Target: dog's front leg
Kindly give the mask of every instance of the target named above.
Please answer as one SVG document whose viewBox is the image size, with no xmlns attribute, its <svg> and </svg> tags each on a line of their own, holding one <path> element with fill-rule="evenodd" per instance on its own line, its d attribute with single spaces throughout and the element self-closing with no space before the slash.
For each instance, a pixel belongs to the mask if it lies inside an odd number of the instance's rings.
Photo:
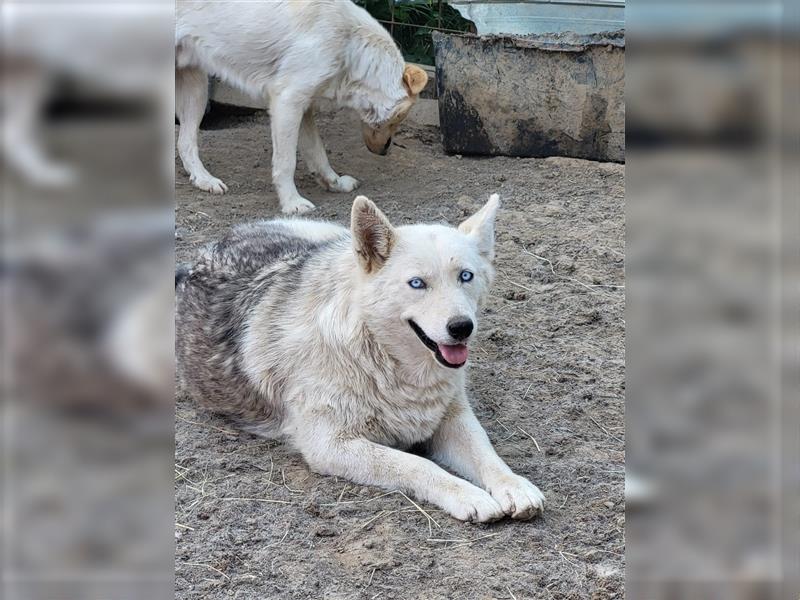
<svg viewBox="0 0 800 600">
<path fill-rule="evenodd" d="M 296 435 L 294 440 L 306 461 L 313 470 L 322 474 L 340 476 L 363 485 L 372 485 L 413 494 L 418 499 L 430 502 L 438 506 L 457 519 L 465 521 L 482 522 L 493 521 L 503 516 L 503 510 L 491 495 L 474 485 L 450 474 L 434 463 L 424 458 L 378 444 L 362 438 L 348 439 L 334 433 L 327 426 L 309 427 L 305 422 L 302 435 Z"/>
<path fill-rule="evenodd" d="M 315 123 L 313 108 L 309 108 L 304 114 L 300 128 L 299 145 L 301 153 L 311 173 L 321 186 L 332 192 L 350 192 L 357 188 L 359 183 L 355 178 L 345 175 L 339 176 L 332 168 L 329 163 L 325 148 Z"/>
<path fill-rule="evenodd" d="M 300 214 L 313 210 L 314 204 L 300 195 L 295 185 L 294 178 L 296 166 L 299 131 L 303 115 L 310 105 L 308 96 L 287 90 L 272 97 L 270 103 L 271 134 L 272 140 L 272 178 L 279 199 L 282 212 L 288 214 Z"/>
<path fill-rule="evenodd" d="M 505 513 L 519 519 L 530 519 L 544 509 L 544 497 L 538 488 L 525 478 L 515 474 L 496 453 L 485 431 L 478 421 L 465 398 L 460 398 L 452 404 L 429 444 L 429 451 L 434 460 L 448 466 L 461 475 L 485 488 L 501 505 Z"/>
</svg>

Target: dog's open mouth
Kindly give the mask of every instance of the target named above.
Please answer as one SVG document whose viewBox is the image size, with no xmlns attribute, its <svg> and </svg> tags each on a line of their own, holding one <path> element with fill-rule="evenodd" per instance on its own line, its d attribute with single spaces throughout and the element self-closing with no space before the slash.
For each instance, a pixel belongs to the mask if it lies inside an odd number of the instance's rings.
<svg viewBox="0 0 800 600">
<path fill-rule="evenodd" d="M 438 344 L 428 337 L 424 332 L 413 320 L 408 320 L 409 325 L 426 347 L 433 352 L 436 359 L 443 365 L 450 368 L 460 368 L 466 363 L 469 351 L 467 345 L 463 344 L 448 345 L 444 344 Z"/>
</svg>

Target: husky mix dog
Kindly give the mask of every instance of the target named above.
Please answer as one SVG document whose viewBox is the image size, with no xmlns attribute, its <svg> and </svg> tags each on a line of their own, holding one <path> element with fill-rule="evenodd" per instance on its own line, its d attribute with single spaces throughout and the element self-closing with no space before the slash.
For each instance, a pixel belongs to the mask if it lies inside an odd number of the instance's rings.
<svg viewBox="0 0 800 600">
<path fill-rule="evenodd" d="M 227 415 L 257 434 L 288 439 L 315 472 L 345 477 L 357 483 L 402 490 L 439 506 L 457 519 L 484 523 L 506 515 L 527 520 L 543 509 L 544 499 L 537 487 L 512 471 L 495 452 L 467 399 L 465 369 L 479 309 L 493 278 L 494 219 L 500 200 L 493 194 L 484 207 L 456 228 L 440 225 L 392 226 L 378 208 L 362 195 L 353 202 L 350 230 L 330 223 L 295 220 L 272 220 L 237 227 L 177 275 L 179 384 L 198 402 Z M 432 460 L 404 451 L 414 447 Z M 438 462 L 465 478 L 450 475 Z"/>
<path fill-rule="evenodd" d="M 208 73 L 257 98 L 268 99 L 271 120 L 273 180 L 283 213 L 304 213 L 315 206 L 299 194 L 294 182 L 297 146 L 312 174 L 323 187 L 334 192 L 352 192 L 359 184 L 353 177 L 337 174 L 330 165 L 313 117 L 314 102 L 323 98 L 334 100 L 339 106 L 354 109 L 361 119 L 363 138 L 370 151 L 384 156 L 390 148 L 392 136 L 417 99 L 428 78 L 424 70 L 406 63 L 389 33 L 364 10 L 348 0 L 275 0 L 268 2 L 177 1 L 176 50 L 176 111 L 180 124 L 177 147 L 184 166 L 194 186 L 219 195 L 228 190 L 225 184 L 206 170 L 198 155 L 198 131 L 207 103 Z"/>
</svg>

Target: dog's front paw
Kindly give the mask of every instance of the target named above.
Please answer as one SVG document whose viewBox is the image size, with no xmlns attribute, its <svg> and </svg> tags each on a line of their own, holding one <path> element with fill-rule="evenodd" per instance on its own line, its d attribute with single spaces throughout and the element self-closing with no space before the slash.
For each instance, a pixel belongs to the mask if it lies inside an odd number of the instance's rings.
<svg viewBox="0 0 800 600">
<path fill-rule="evenodd" d="M 491 495 L 499 504 L 505 514 L 517 519 L 527 520 L 532 518 L 544 510 L 545 499 L 541 491 L 533 484 L 523 477 L 513 474 L 508 475 L 502 475 L 488 485 L 487 489 Z"/>
<path fill-rule="evenodd" d="M 284 214 L 295 215 L 303 214 L 311 211 L 315 209 L 315 205 L 308 200 L 300 196 L 298 196 L 289 201 L 281 203 L 281 209 Z"/>
<path fill-rule="evenodd" d="M 453 517 L 459 520 L 477 523 L 483 523 L 498 520 L 504 516 L 503 509 L 491 495 L 479 488 L 469 484 L 442 502 L 442 507 Z"/>
<path fill-rule="evenodd" d="M 191 181 L 194 186 L 204 191 L 206 191 L 216 195 L 222 195 L 228 191 L 228 187 L 219 178 L 208 175 L 206 176 L 191 177 Z"/>
</svg>

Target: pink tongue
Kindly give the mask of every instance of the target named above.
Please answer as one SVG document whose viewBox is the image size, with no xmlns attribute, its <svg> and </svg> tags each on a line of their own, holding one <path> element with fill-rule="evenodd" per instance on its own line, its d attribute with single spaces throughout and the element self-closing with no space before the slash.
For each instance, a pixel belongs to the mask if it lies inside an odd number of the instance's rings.
<svg viewBox="0 0 800 600">
<path fill-rule="evenodd" d="M 463 344 L 451 345 L 438 344 L 438 348 L 443 358 L 449 363 L 455 365 L 459 365 L 467 361 L 469 351 L 467 346 Z"/>
</svg>

